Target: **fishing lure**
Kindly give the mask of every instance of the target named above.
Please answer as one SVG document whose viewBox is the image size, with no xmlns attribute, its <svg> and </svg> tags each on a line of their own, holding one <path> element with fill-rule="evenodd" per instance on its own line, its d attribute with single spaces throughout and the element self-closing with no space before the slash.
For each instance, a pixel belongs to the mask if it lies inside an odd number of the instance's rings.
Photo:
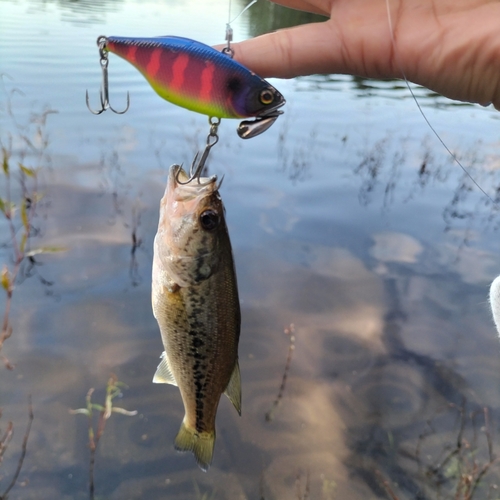
<svg viewBox="0 0 500 500">
<path fill-rule="evenodd" d="M 261 78 L 244 66 L 232 59 L 230 49 L 220 52 L 205 44 L 186 38 L 169 36 L 146 38 L 110 37 L 100 36 L 97 41 L 100 53 L 103 73 L 103 82 L 101 92 L 101 110 L 94 111 L 90 108 L 87 95 L 87 105 L 93 113 L 99 114 L 109 107 L 116 112 L 109 104 L 107 75 L 108 53 L 114 53 L 134 65 L 143 75 L 160 97 L 181 107 L 216 118 L 255 118 L 240 123 L 238 134 L 243 138 L 253 137 L 268 129 L 283 111 L 279 110 L 286 102 L 282 94 L 265 80 Z"/>
</svg>

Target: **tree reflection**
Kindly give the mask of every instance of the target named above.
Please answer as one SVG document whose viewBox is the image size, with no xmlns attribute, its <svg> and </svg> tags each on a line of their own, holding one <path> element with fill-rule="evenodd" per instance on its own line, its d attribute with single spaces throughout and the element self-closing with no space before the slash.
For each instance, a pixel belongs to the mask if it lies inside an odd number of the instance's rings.
<svg viewBox="0 0 500 500">
<path fill-rule="evenodd" d="M 288 8 L 278 5 L 268 1 L 263 2 L 258 2 L 249 9 L 245 14 L 248 20 L 248 34 L 253 37 L 266 33 L 298 25 L 324 21 L 326 17 Z M 250 2 L 244 1 L 239 1 L 235 7 L 234 12 L 240 12 Z"/>
<path fill-rule="evenodd" d="M 105 14 L 118 11 L 120 7 L 124 4 L 124 0 L 106 0 L 97 2 L 93 0 L 45 0 L 45 3 L 54 3 L 60 8 L 63 13 L 69 13 L 73 15 L 73 20 L 78 19 L 83 20 L 85 17 L 87 21 L 96 21 Z"/>
</svg>

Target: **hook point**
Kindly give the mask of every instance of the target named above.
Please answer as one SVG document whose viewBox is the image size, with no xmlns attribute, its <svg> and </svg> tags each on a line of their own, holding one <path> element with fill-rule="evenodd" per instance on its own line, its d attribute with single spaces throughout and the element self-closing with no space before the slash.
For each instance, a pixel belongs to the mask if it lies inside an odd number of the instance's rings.
<svg viewBox="0 0 500 500">
<path fill-rule="evenodd" d="M 127 93 L 127 101 L 126 108 L 122 111 L 118 111 L 113 108 L 109 105 L 109 107 L 114 113 L 119 114 L 123 114 L 127 112 L 130 106 L 130 98 L 128 90 Z"/>
<path fill-rule="evenodd" d="M 90 112 L 96 115 L 98 115 L 102 113 L 105 109 L 103 105 L 102 108 L 102 109 L 98 111 L 93 110 L 90 106 L 88 90 L 86 90 L 86 104 Z"/>
</svg>

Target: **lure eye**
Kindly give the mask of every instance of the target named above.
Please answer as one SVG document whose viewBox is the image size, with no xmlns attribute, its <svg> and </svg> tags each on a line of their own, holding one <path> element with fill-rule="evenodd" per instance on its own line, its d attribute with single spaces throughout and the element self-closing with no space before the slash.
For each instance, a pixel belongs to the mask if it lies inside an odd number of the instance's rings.
<svg viewBox="0 0 500 500">
<path fill-rule="evenodd" d="M 219 224 L 220 220 L 219 216 L 216 211 L 211 210 L 207 210 L 202 212 L 200 216 L 200 221 L 201 225 L 205 230 L 210 231 L 215 229 Z"/>
<path fill-rule="evenodd" d="M 269 89 L 265 89 L 261 91 L 259 98 L 260 98 L 260 102 L 265 105 L 268 105 L 272 103 L 274 99 L 274 93 Z"/>
</svg>

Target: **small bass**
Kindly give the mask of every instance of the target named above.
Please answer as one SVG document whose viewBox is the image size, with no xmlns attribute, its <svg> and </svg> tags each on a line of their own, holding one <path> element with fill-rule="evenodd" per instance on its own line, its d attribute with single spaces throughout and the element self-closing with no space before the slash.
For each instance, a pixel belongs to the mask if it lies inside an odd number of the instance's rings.
<svg viewBox="0 0 500 500">
<path fill-rule="evenodd" d="M 235 271 L 229 236 L 225 221 L 224 209 L 218 190 L 216 178 L 196 178 L 188 183 L 188 176 L 180 166 L 174 164 L 170 169 L 166 191 L 161 201 L 158 231 L 155 237 L 152 277 L 152 301 L 153 313 L 159 325 L 165 350 L 152 382 L 169 384 L 178 385 L 185 409 L 185 416 L 175 440 L 175 448 L 180 451 L 192 451 L 201 469 L 207 471 L 212 460 L 215 439 L 215 421 L 218 404 L 222 393 L 226 394 L 236 409 L 241 415 L 241 386 L 238 359 L 238 345 L 241 319 Z"/>
</svg>

